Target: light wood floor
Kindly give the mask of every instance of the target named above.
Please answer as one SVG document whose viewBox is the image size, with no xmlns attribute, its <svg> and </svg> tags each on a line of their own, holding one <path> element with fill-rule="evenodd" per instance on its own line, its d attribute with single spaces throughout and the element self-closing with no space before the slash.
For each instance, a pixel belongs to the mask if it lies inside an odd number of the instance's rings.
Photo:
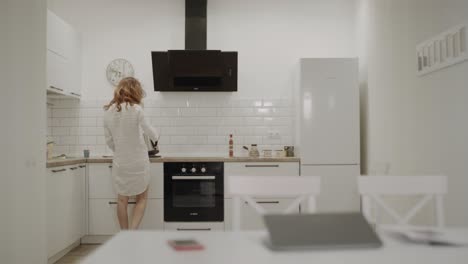
<svg viewBox="0 0 468 264">
<path fill-rule="evenodd" d="M 84 258 L 90 254 L 99 247 L 102 245 L 80 245 L 71 251 L 66 255 L 55 263 L 56 264 L 77 264 L 81 262 Z"/>
</svg>

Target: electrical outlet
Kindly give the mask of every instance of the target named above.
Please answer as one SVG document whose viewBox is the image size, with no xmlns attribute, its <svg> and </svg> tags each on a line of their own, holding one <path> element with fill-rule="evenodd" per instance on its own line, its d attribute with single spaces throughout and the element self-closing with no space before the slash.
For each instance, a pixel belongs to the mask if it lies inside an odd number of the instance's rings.
<svg viewBox="0 0 468 264">
<path fill-rule="evenodd" d="M 277 130 L 269 130 L 268 133 L 268 137 L 271 139 L 280 139 L 281 137 L 280 132 Z"/>
</svg>

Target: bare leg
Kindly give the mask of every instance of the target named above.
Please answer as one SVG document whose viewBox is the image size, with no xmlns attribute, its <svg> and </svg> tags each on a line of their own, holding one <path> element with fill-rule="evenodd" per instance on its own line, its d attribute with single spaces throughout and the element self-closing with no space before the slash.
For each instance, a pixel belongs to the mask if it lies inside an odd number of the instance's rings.
<svg viewBox="0 0 468 264">
<path fill-rule="evenodd" d="M 118 195 L 118 201 L 117 210 L 117 214 L 121 230 L 125 230 L 128 229 L 129 226 L 128 221 L 128 216 L 127 209 L 128 201 L 129 197 L 120 195 Z"/>
<path fill-rule="evenodd" d="M 136 204 L 134 208 L 133 213 L 130 230 L 131 229 L 138 229 L 144 214 L 146 208 L 147 198 L 147 194 L 148 190 L 145 190 L 144 192 L 136 196 Z"/>
</svg>

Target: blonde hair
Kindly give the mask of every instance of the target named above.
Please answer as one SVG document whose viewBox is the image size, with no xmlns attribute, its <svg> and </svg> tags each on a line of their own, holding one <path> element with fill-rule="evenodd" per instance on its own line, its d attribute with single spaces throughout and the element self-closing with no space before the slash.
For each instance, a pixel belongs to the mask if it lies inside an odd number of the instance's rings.
<svg viewBox="0 0 468 264">
<path fill-rule="evenodd" d="M 142 99 L 146 95 L 139 81 L 132 77 L 126 77 L 121 80 L 118 85 L 114 91 L 114 98 L 110 102 L 110 103 L 104 106 L 104 109 L 107 110 L 113 105 L 115 105 L 118 113 L 122 110 L 121 104 L 125 103 L 127 107 L 130 103 L 131 107 L 135 104 L 141 104 Z"/>
</svg>

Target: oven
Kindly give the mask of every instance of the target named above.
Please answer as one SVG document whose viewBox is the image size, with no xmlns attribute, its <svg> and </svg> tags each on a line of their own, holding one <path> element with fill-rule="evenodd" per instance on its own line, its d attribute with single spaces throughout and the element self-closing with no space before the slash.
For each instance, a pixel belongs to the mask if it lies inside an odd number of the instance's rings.
<svg viewBox="0 0 468 264">
<path fill-rule="evenodd" d="M 164 162 L 164 221 L 169 222 L 224 222 L 224 162 Z"/>
</svg>

